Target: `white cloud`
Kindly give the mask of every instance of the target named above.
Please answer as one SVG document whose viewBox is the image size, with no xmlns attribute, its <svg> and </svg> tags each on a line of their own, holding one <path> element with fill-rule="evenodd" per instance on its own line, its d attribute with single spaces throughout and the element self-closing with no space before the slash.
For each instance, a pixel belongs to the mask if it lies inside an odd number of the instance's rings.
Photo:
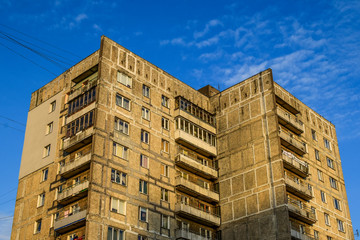
<svg viewBox="0 0 360 240">
<path fill-rule="evenodd" d="M 75 17 L 75 22 L 78 23 L 79 23 L 88 18 L 88 16 L 84 13 L 82 13 L 78 15 Z"/>
<path fill-rule="evenodd" d="M 102 32 L 103 31 L 101 27 L 97 24 L 93 24 L 93 28 L 94 30 Z"/>
<path fill-rule="evenodd" d="M 212 19 L 214 20 L 211 20 L 206 24 L 204 29 L 202 31 L 198 31 L 194 32 L 194 34 L 193 35 L 195 39 L 201 38 L 202 37 L 207 34 L 210 30 L 210 28 L 215 27 L 223 24 L 222 23 L 221 21 L 217 19 Z"/>
</svg>

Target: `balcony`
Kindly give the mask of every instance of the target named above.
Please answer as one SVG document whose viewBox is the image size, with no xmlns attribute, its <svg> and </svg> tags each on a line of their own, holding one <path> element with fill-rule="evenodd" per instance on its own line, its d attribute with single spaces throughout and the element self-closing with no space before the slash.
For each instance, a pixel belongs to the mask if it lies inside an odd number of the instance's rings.
<svg viewBox="0 0 360 240">
<path fill-rule="evenodd" d="M 97 85 L 98 73 L 98 72 L 95 73 L 90 76 L 86 78 L 84 82 L 88 81 L 87 82 L 86 84 L 80 84 L 74 85 L 77 87 L 73 87 L 70 94 L 69 95 L 68 102 L 74 99 Z"/>
<path fill-rule="evenodd" d="M 176 229 L 175 232 L 175 238 L 178 239 L 198 240 L 216 240 L 216 238 L 210 237 L 201 236 L 198 232 L 195 232 L 188 229 Z"/>
<path fill-rule="evenodd" d="M 280 130 L 279 133 L 281 144 L 291 150 L 302 156 L 303 155 L 306 153 L 306 148 L 305 143 L 302 142 L 292 137 L 293 136 L 282 130 Z"/>
<path fill-rule="evenodd" d="M 68 211 L 62 213 L 62 216 L 55 220 L 54 225 L 54 230 L 58 233 L 64 233 L 76 229 L 85 225 L 86 221 L 86 216 L 87 212 L 86 207 L 84 208 L 77 208 L 71 213 Z"/>
<path fill-rule="evenodd" d="M 302 122 L 295 117 L 291 116 L 291 114 L 290 114 L 278 107 L 277 109 L 277 113 L 279 121 L 279 123 L 295 133 L 296 134 L 298 135 L 304 132 L 304 126 Z"/>
<path fill-rule="evenodd" d="M 215 126 L 212 125 L 206 121 L 200 118 L 193 115 L 188 112 L 181 109 L 176 109 L 174 113 L 176 118 L 177 117 L 179 116 L 184 118 L 205 129 L 206 130 L 214 134 L 216 134 L 216 130 Z M 214 124 L 214 119 L 213 122 Z"/>
<path fill-rule="evenodd" d="M 57 200 L 59 202 L 64 205 L 82 198 L 87 195 L 87 191 L 89 186 L 89 181 L 87 180 L 84 181 L 79 183 L 77 183 L 63 190 L 62 192 L 58 193 Z"/>
<path fill-rule="evenodd" d="M 214 191 L 213 189 L 204 188 L 204 186 L 200 186 L 197 182 L 186 179 L 180 176 L 175 177 L 175 182 L 177 189 L 192 196 L 196 197 L 202 200 L 210 202 L 219 202 L 219 193 Z"/>
<path fill-rule="evenodd" d="M 305 162 L 299 159 L 291 153 L 284 150 L 282 152 L 282 158 L 284 162 L 284 167 L 295 173 L 304 178 L 308 176 L 309 175 L 309 171 L 308 164 Z"/>
<path fill-rule="evenodd" d="M 87 154 L 80 157 L 76 158 L 60 168 L 60 172 L 59 173 L 62 177 L 67 178 L 69 178 L 81 172 L 82 172 L 90 167 L 90 161 L 92 156 L 91 153 L 87 153 Z"/>
<path fill-rule="evenodd" d="M 302 240 L 314 240 L 316 239 L 312 236 L 304 233 L 300 233 L 299 231 L 292 229 L 291 230 L 291 239 Z"/>
<path fill-rule="evenodd" d="M 288 201 L 288 203 L 289 215 L 294 218 L 306 223 L 310 224 L 314 224 L 317 220 L 315 214 L 312 209 L 308 207 L 298 200 L 289 198 Z"/>
<path fill-rule="evenodd" d="M 289 102 L 277 95 L 276 96 L 276 103 L 278 104 L 290 112 L 295 115 L 299 113 L 300 113 L 298 106 L 296 106 L 296 103 L 293 103 Z"/>
<path fill-rule="evenodd" d="M 285 182 L 287 190 L 297 196 L 306 200 L 309 200 L 313 198 L 312 193 L 312 192 L 308 187 L 308 186 L 303 183 L 300 179 L 294 176 L 289 175 L 285 174 Z"/>
<path fill-rule="evenodd" d="M 195 206 L 191 206 L 185 203 L 181 202 L 177 202 L 175 205 L 175 212 L 180 216 L 191 219 L 197 221 L 201 224 L 202 224 L 213 227 L 219 227 L 220 225 L 220 216 L 217 214 L 205 211 Z"/>
<path fill-rule="evenodd" d="M 186 154 L 182 153 L 179 153 L 176 157 L 175 162 L 177 165 L 195 174 L 208 179 L 214 179 L 218 178 L 218 171 L 214 168 L 207 165 L 203 165 L 196 157 L 195 155 Z"/>
<path fill-rule="evenodd" d="M 213 146 L 206 142 L 186 132 L 179 129 L 178 128 L 175 132 L 175 141 L 189 148 L 190 149 L 206 156 L 215 156 L 217 155 L 217 151 L 215 146 Z"/>
<path fill-rule="evenodd" d="M 88 128 L 81 131 L 77 133 L 73 136 L 66 138 L 63 143 L 63 150 L 69 153 L 74 151 L 88 144 L 92 141 L 92 138 L 91 138 L 94 132 L 94 127 L 92 126 Z"/>
</svg>

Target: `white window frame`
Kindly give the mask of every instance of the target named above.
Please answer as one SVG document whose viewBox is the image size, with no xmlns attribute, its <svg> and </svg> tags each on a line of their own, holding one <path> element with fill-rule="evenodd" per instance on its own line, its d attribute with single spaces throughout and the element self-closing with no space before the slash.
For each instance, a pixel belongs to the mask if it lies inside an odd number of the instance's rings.
<svg viewBox="0 0 360 240">
<path fill-rule="evenodd" d="M 334 206 L 335 209 L 337 210 L 341 210 L 341 201 L 339 199 L 333 198 Z"/>
<path fill-rule="evenodd" d="M 43 156 L 44 158 L 50 156 L 51 146 L 51 144 L 50 144 L 46 146 L 45 146 L 43 150 Z"/>
<path fill-rule="evenodd" d="M 141 142 L 148 144 L 149 144 L 150 140 L 150 134 L 149 132 L 145 130 L 141 130 Z"/>
<path fill-rule="evenodd" d="M 329 226 L 330 226 L 330 218 L 329 214 L 325 213 L 324 214 L 324 220 L 326 225 Z"/>
<path fill-rule="evenodd" d="M 337 183 L 336 179 L 335 179 L 330 176 L 329 177 L 330 186 L 335 189 L 338 189 Z"/>
<path fill-rule="evenodd" d="M 162 106 L 167 107 L 165 108 L 169 108 L 169 98 L 164 95 L 162 95 L 161 102 Z"/>
<path fill-rule="evenodd" d="M 161 228 L 166 229 L 168 229 L 169 231 L 170 227 L 170 217 L 166 215 L 162 214 L 161 215 Z"/>
<path fill-rule="evenodd" d="M 317 169 L 318 179 L 318 180 L 323 182 L 324 181 L 323 178 L 323 172 L 321 170 Z"/>
<path fill-rule="evenodd" d="M 149 98 L 150 98 L 150 87 L 146 86 L 148 85 L 143 85 L 142 90 L 143 96 Z"/>
<path fill-rule="evenodd" d="M 139 207 L 139 221 L 146 222 L 148 222 L 148 209 L 143 207 Z M 145 213 L 145 221 L 142 217 L 142 213 Z"/>
<path fill-rule="evenodd" d="M 124 73 L 123 73 L 119 71 L 117 73 L 117 82 L 118 82 L 130 88 L 132 88 L 132 78 Z"/>
<path fill-rule="evenodd" d="M 319 150 L 315 149 L 314 148 L 315 155 L 315 159 L 319 161 L 320 161 L 320 155 Z"/>
<path fill-rule="evenodd" d="M 169 166 L 165 164 L 161 164 L 161 175 L 167 177 L 169 177 Z"/>
<path fill-rule="evenodd" d="M 128 148 L 122 145 L 115 142 L 113 142 L 113 155 L 115 155 L 116 156 L 127 160 L 128 156 Z M 121 153 L 118 153 L 118 149 L 121 149 L 122 147 Z"/>
<path fill-rule="evenodd" d="M 47 168 L 42 170 L 41 182 L 46 181 L 48 178 L 49 169 Z"/>
<path fill-rule="evenodd" d="M 38 195 L 37 207 L 41 207 L 44 206 L 45 202 L 45 193 L 42 193 Z"/>
<path fill-rule="evenodd" d="M 150 121 L 150 110 L 148 108 L 142 107 L 142 118 L 146 120 Z"/>
<path fill-rule="evenodd" d="M 161 188 L 161 200 L 167 202 L 169 202 L 169 191 L 167 189 L 163 188 Z"/>
<path fill-rule="evenodd" d="M 56 101 L 54 101 L 50 103 L 49 109 L 49 113 L 51 113 L 55 111 L 56 107 Z"/>
<path fill-rule="evenodd" d="M 109 226 L 108 229 L 108 230 L 107 234 L 109 235 L 109 231 L 111 231 L 112 236 L 108 237 L 110 236 L 107 236 L 107 239 L 116 240 L 124 240 L 125 238 L 125 232 L 124 230 Z M 115 230 L 117 232 L 116 236 L 117 236 L 115 239 L 114 234 Z"/>
<path fill-rule="evenodd" d="M 149 191 L 149 183 L 147 181 L 140 179 L 139 182 L 139 192 L 143 194 L 146 194 L 147 195 Z"/>
<path fill-rule="evenodd" d="M 126 215 L 126 201 L 113 197 L 111 197 L 110 206 L 110 210 L 111 212 L 120 213 L 118 214 Z"/>
<path fill-rule="evenodd" d="M 162 146 L 161 150 L 162 149 L 161 151 L 167 153 L 169 153 L 170 149 L 169 151 L 170 148 L 170 144 L 169 141 L 168 141 L 164 139 L 162 139 Z"/>
<path fill-rule="evenodd" d="M 162 128 L 166 130 L 169 130 L 169 119 L 168 119 L 164 117 L 162 117 Z"/>
<path fill-rule="evenodd" d="M 126 135 L 129 135 L 129 123 L 119 118 L 115 117 L 114 124 L 114 129 L 117 131 L 122 133 Z"/>
<path fill-rule="evenodd" d="M 325 148 L 326 148 L 330 150 L 331 150 L 331 144 L 329 140 L 325 138 L 323 138 L 324 142 L 324 144 Z"/>
<path fill-rule="evenodd" d="M 119 171 L 115 169 L 112 169 L 111 172 L 111 181 L 118 184 L 125 186 L 127 185 L 127 174 L 123 172 Z M 118 179 L 117 177 L 118 175 Z"/>
<path fill-rule="evenodd" d="M 116 101 L 115 101 L 117 106 L 119 106 L 129 111 L 130 111 L 131 107 L 131 103 L 130 99 L 127 98 L 119 94 L 116 94 Z"/>
<path fill-rule="evenodd" d="M 324 191 L 320 190 L 320 193 L 322 202 L 326 203 L 327 202 L 326 199 L 326 195 Z"/>
<path fill-rule="evenodd" d="M 329 168 L 334 169 L 334 160 L 333 160 L 328 157 L 326 157 L 328 167 L 331 167 Z"/>
<path fill-rule="evenodd" d="M 147 155 L 141 154 L 140 155 L 140 166 L 145 168 L 149 168 L 149 157 Z"/>
<path fill-rule="evenodd" d="M 53 128 L 53 122 L 51 122 L 47 124 L 46 129 L 46 135 L 50 134 L 51 132 L 52 134 Z"/>
<path fill-rule="evenodd" d="M 41 231 L 42 223 L 42 219 L 39 219 L 35 221 L 34 226 L 34 234 L 40 233 Z"/>
<path fill-rule="evenodd" d="M 344 222 L 341 220 L 337 219 L 338 231 L 345 232 Z"/>
</svg>

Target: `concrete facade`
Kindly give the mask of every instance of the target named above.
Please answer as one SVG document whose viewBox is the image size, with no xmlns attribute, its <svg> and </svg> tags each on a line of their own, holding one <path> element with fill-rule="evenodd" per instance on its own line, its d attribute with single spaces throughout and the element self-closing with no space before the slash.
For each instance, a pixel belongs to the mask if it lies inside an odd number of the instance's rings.
<svg viewBox="0 0 360 240">
<path fill-rule="evenodd" d="M 353 239 L 352 228 L 334 125 L 306 106 L 273 81 L 271 69 L 266 70 L 221 92 L 210 86 L 195 90 L 167 73 L 107 38 L 102 36 L 100 49 L 43 87 L 32 94 L 19 179 L 19 183 L 11 239 L 154 239 L 331 239 Z M 50 118 L 49 110 L 55 100 L 56 107 Z M 47 145 L 51 145 L 48 157 L 43 158 Z M 54 131 L 48 132 L 47 126 L 52 122 Z"/>
</svg>

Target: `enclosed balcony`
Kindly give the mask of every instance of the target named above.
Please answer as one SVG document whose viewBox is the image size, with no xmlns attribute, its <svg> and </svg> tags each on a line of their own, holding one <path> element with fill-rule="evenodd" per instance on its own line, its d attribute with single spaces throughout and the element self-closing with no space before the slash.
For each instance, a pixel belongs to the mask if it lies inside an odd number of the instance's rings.
<svg viewBox="0 0 360 240">
<path fill-rule="evenodd" d="M 178 239 L 195 240 L 216 240 L 216 238 L 211 236 L 202 236 L 197 232 L 187 229 L 176 229 L 175 232 L 175 238 Z"/>
<path fill-rule="evenodd" d="M 277 107 L 277 113 L 279 121 L 279 123 L 287 128 L 293 132 L 298 135 L 304 132 L 304 125 L 300 120 L 289 113 L 281 109 L 282 108 Z"/>
<path fill-rule="evenodd" d="M 293 102 L 292 102 L 283 98 L 282 98 L 278 95 L 276 95 L 276 103 L 293 114 L 295 115 L 299 113 L 299 108 L 294 100 Z"/>
<path fill-rule="evenodd" d="M 298 158 L 293 154 L 287 151 L 283 150 L 282 151 L 282 157 L 284 165 L 285 168 L 297 174 L 302 177 L 307 177 L 309 174 L 309 168 L 307 163 L 303 161 Z"/>
<path fill-rule="evenodd" d="M 289 215 L 294 218 L 306 223 L 311 224 L 315 223 L 317 220 L 315 214 L 315 213 L 312 209 L 308 207 L 302 202 L 298 200 L 290 198 L 288 198 L 288 203 Z"/>
<path fill-rule="evenodd" d="M 87 210 L 86 206 L 87 205 L 78 207 L 80 206 L 70 208 L 69 210 L 63 211 L 58 215 L 57 219 L 55 219 L 54 226 L 54 230 L 58 233 L 65 233 L 81 227 L 86 225 L 86 220 Z"/>
<path fill-rule="evenodd" d="M 98 76 L 98 72 L 96 72 L 85 78 L 80 82 L 73 86 L 70 93 L 69 92 L 68 102 L 69 102 L 89 91 L 97 85 Z"/>
<path fill-rule="evenodd" d="M 187 179 L 181 176 L 178 176 L 175 178 L 175 182 L 177 189 L 192 196 L 196 197 L 202 200 L 209 202 L 219 202 L 219 194 L 213 187 L 213 186 L 206 183 L 202 182 L 202 184 L 198 181 L 189 178 Z"/>
<path fill-rule="evenodd" d="M 88 192 L 89 182 L 88 180 L 84 180 L 84 181 L 77 183 L 71 186 L 64 189 L 60 192 L 58 192 L 57 199 L 60 204 L 67 204 L 67 203 L 75 201 L 82 198 L 87 195 Z"/>
<path fill-rule="evenodd" d="M 180 148 L 179 150 L 179 154 L 176 156 L 175 163 L 179 166 L 199 176 L 203 177 L 207 179 L 217 179 L 218 177 L 218 172 L 212 165 L 212 161 L 200 157 L 194 153 Z"/>
<path fill-rule="evenodd" d="M 78 174 L 79 173 L 84 171 L 90 167 L 90 161 L 92 156 L 89 150 L 86 154 L 85 152 L 84 155 L 78 156 L 77 156 L 69 161 L 68 163 L 63 166 L 61 166 L 59 174 L 63 177 L 65 178 L 69 178 Z"/>
<path fill-rule="evenodd" d="M 281 142 L 282 145 L 291 150 L 302 156 L 303 155 L 306 153 L 306 147 L 305 143 L 300 141 L 293 137 L 293 135 L 286 132 L 280 129 L 279 134 Z"/>
<path fill-rule="evenodd" d="M 285 172 L 285 178 L 286 188 L 288 192 L 290 192 L 299 197 L 306 200 L 309 200 L 313 198 L 312 191 L 302 180 L 297 177 L 290 174 L 286 174 Z"/>
</svg>

